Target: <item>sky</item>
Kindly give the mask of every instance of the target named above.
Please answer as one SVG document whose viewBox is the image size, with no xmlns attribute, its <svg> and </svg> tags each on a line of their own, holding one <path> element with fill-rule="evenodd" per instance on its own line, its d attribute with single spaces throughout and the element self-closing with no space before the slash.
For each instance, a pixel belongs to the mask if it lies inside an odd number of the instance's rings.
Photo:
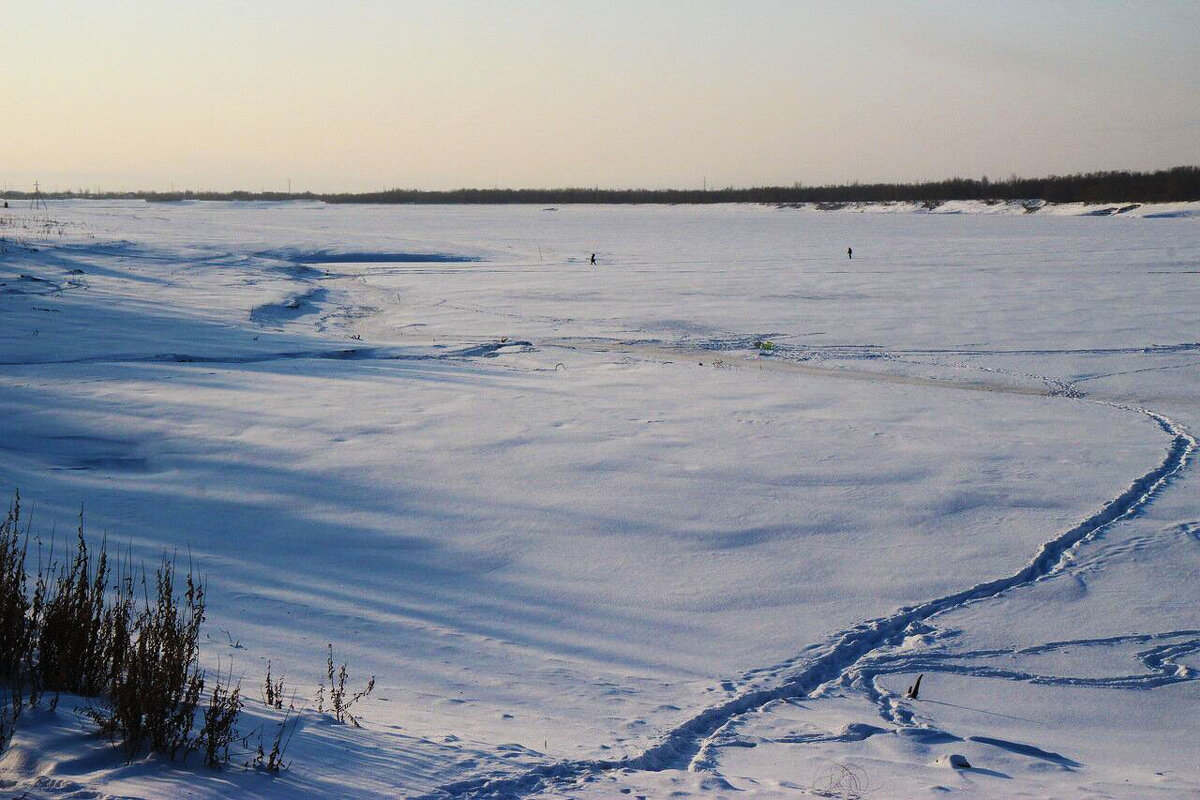
<svg viewBox="0 0 1200 800">
<path fill-rule="evenodd" d="M 363 191 L 383 188 L 534 187 L 716 187 L 1047 175 L 1103 169 L 1152 169 L 1200 162 L 1200 2 L 1055 2 L 719 0 L 458 0 L 305 2 L 301 0 L 114 0 L 75 2 L 4 0 L 0 36 L 0 188 L 133 190 L 208 189 Z"/>
</svg>

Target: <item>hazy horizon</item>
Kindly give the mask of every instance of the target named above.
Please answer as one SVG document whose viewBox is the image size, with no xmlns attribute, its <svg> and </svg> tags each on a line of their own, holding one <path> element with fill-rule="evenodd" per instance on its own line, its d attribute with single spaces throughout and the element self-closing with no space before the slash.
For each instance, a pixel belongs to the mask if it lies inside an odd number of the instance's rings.
<svg viewBox="0 0 1200 800">
<path fill-rule="evenodd" d="M 229 195 L 243 193 L 273 195 L 311 195 L 318 198 L 349 197 L 393 193 L 427 192 L 431 194 L 465 192 L 531 192 L 535 193 L 610 192 L 688 193 L 700 191 L 702 187 L 652 186 L 624 186 L 602 187 L 573 185 L 519 186 L 461 186 L 433 189 L 417 187 L 392 186 L 353 190 L 313 190 L 294 187 L 264 188 L 233 187 L 218 189 L 173 184 L 168 187 L 138 187 L 109 188 L 101 186 L 72 186 L 54 187 L 40 181 L 38 186 L 22 187 L 0 182 L 0 195 L 23 197 L 34 195 L 38 192 L 50 198 L 64 195 L 85 196 L 130 195 Z M 715 186 L 709 181 L 702 186 L 711 194 L 722 192 L 754 192 L 758 190 L 791 189 L 824 189 L 844 186 L 848 188 L 879 186 L 905 187 L 926 184 L 934 185 L 959 180 L 977 180 L 984 176 L 994 186 L 1001 186 L 1013 181 L 1043 181 L 1106 173 L 1123 173 L 1133 175 L 1163 174 L 1175 169 L 1200 169 L 1200 165 L 1174 165 L 1162 169 L 1139 171 L 1116 168 L 1100 168 L 1085 172 L 1064 174 L 989 176 L 955 175 L 942 178 L 916 179 L 909 182 L 861 180 L 824 184 L 801 183 Z M 1176 200 L 1150 200 L 1145 202 L 1172 202 Z M 1122 194 L 1120 200 L 1131 199 Z M 1117 200 L 1095 201 L 1112 203 Z"/>
<path fill-rule="evenodd" d="M 1200 59 L 1194 46 L 1200 5 L 1178 2 L 1132 5 L 1113 2 L 1017 3 L 908 3 L 672 2 L 455 2 L 259 3 L 249 7 L 224 0 L 169 7 L 143 0 L 120 3 L 52 2 L 8 7 L 1 39 L 10 76 L 0 137 L 0 186 L 16 190 L 42 189 L 287 191 L 356 192 L 390 188 L 678 188 L 935 180 L 956 176 L 1006 178 L 1117 169 L 1151 170 L 1200 162 Z"/>
</svg>

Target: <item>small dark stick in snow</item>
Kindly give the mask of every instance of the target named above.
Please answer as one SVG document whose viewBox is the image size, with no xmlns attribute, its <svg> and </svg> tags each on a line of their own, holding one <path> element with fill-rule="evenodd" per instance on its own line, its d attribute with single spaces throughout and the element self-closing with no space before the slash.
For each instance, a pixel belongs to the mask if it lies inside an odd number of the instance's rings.
<svg viewBox="0 0 1200 800">
<path fill-rule="evenodd" d="M 906 699 L 911 699 L 913 700 L 918 699 L 921 681 L 923 677 L 923 673 L 919 674 L 914 684 L 909 687 L 908 688 L 905 695 Z"/>
</svg>

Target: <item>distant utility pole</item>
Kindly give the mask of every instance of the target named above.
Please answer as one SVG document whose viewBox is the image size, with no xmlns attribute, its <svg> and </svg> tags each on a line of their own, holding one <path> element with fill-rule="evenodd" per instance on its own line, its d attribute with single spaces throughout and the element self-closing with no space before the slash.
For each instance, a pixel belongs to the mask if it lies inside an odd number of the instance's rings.
<svg viewBox="0 0 1200 800">
<path fill-rule="evenodd" d="M 40 194 L 40 186 L 39 182 L 35 181 L 35 189 L 34 196 L 31 202 L 30 208 L 35 209 L 40 206 L 43 210 L 48 210 L 48 207 L 45 201 Z"/>
<path fill-rule="evenodd" d="M 705 175 L 703 178 L 703 191 L 706 192 L 707 190 L 707 180 Z"/>
<path fill-rule="evenodd" d="M 290 178 L 289 177 L 287 181 L 288 187 L 288 195 L 292 195 L 292 182 Z"/>
</svg>

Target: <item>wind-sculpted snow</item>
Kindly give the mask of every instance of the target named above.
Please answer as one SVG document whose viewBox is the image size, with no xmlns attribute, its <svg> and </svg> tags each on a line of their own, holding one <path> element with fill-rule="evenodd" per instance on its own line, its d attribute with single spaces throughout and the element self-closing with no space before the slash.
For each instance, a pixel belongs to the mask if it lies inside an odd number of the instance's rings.
<svg viewBox="0 0 1200 800">
<path fill-rule="evenodd" d="M 43 365 L 168 363 L 187 364 L 252 364 L 300 360 L 369 361 L 425 361 L 491 357 L 503 352 L 515 352 L 526 351 L 532 348 L 531 342 L 514 341 L 486 343 L 434 352 L 402 348 L 372 347 L 368 346 L 337 349 L 251 353 L 245 354 L 193 353 L 118 354 L 82 357 L 74 359 L 27 361 L 0 361 L 0 366 L 34 366 Z"/>
<path fill-rule="evenodd" d="M 1166 456 L 1157 467 L 1134 480 L 1126 490 L 1088 518 L 1044 544 L 1024 568 L 1015 573 L 857 625 L 781 667 L 758 675 L 760 680 L 774 678 L 776 685 L 742 694 L 729 701 L 706 709 L 672 730 L 657 744 L 639 755 L 625 759 L 563 762 L 535 768 L 515 777 L 471 780 L 449 785 L 429 797 L 480 798 L 518 798 L 537 790 L 547 781 L 568 781 L 589 773 L 620 769 L 655 771 L 670 769 L 707 770 L 715 766 L 708 746 L 714 735 L 733 719 L 778 700 L 807 697 L 825 683 L 838 680 L 875 651 L 898 643 L 917 625 L 941 613 L 995 596 L 1055 574 L 1068 560 L 1072 550 L 1110 524 L 1137 515 L 1186 464 L 1198 445 L 1195 439 L 1166 416 L 1142 409 L 1129 409 L 1151 417 L 1170 439 Z M 1196 673 L 1165 661 L 1167 657 L 1200 651 L 1200 639 L 1146 651 L 1143 661 L 1155 677 L 1091 682 L 1095 685 L 1148 687 L 1195 679 Z M 973 674 L 1017 680 L 1037 680 L 1032 676 L 975 667 Z M 919 671 L 924 663 L 917 661 L 904 671 Z"/>
<path fill-rule="evenodd" d="M 90 524 L 151 562 L 165 550 L 190 553 L 211 577 L 212 617 L 204 664 L 242 672 L 255 725 L 271 716 L 254 698 L 260 660 L 284 667 L 303 719 L 291 768 L 277 778 L 235 769 L 166 781 L 162 764 L 125 765 L 101 743 L 81 739 L 72 701 L 24 719 L 0 763 L 6 792 L 86 791 L 163 800 L 183 784 L 198 797 L 529 797 L 697 796 L 770 800 L 837 790 L 839 765 L 859 763 L 878 795 L 1184 796 L 1195 793 L 1195 678 L 1200 672 L 1200 540 L 1190 426 L 1200 419 L 1194 291 L 1199 252 L 1192 220 L 1145 220 L 1149 206 L 1093 218 L 1039 212 L 858 214 L 747 207 L 369 208 L 251 204 L 62 204 L 63 225 L 31 220 L 0 251 L 0 477 L 37 505 L 43 531 L 72 530 L 82 503 Z M 363 730 L 335 727 L 312 707 L 327 641 L 378 689 L 361 703 Z M 949 755 L 966 756 L 972 770 L 948 770 Z"/>
</svg>

